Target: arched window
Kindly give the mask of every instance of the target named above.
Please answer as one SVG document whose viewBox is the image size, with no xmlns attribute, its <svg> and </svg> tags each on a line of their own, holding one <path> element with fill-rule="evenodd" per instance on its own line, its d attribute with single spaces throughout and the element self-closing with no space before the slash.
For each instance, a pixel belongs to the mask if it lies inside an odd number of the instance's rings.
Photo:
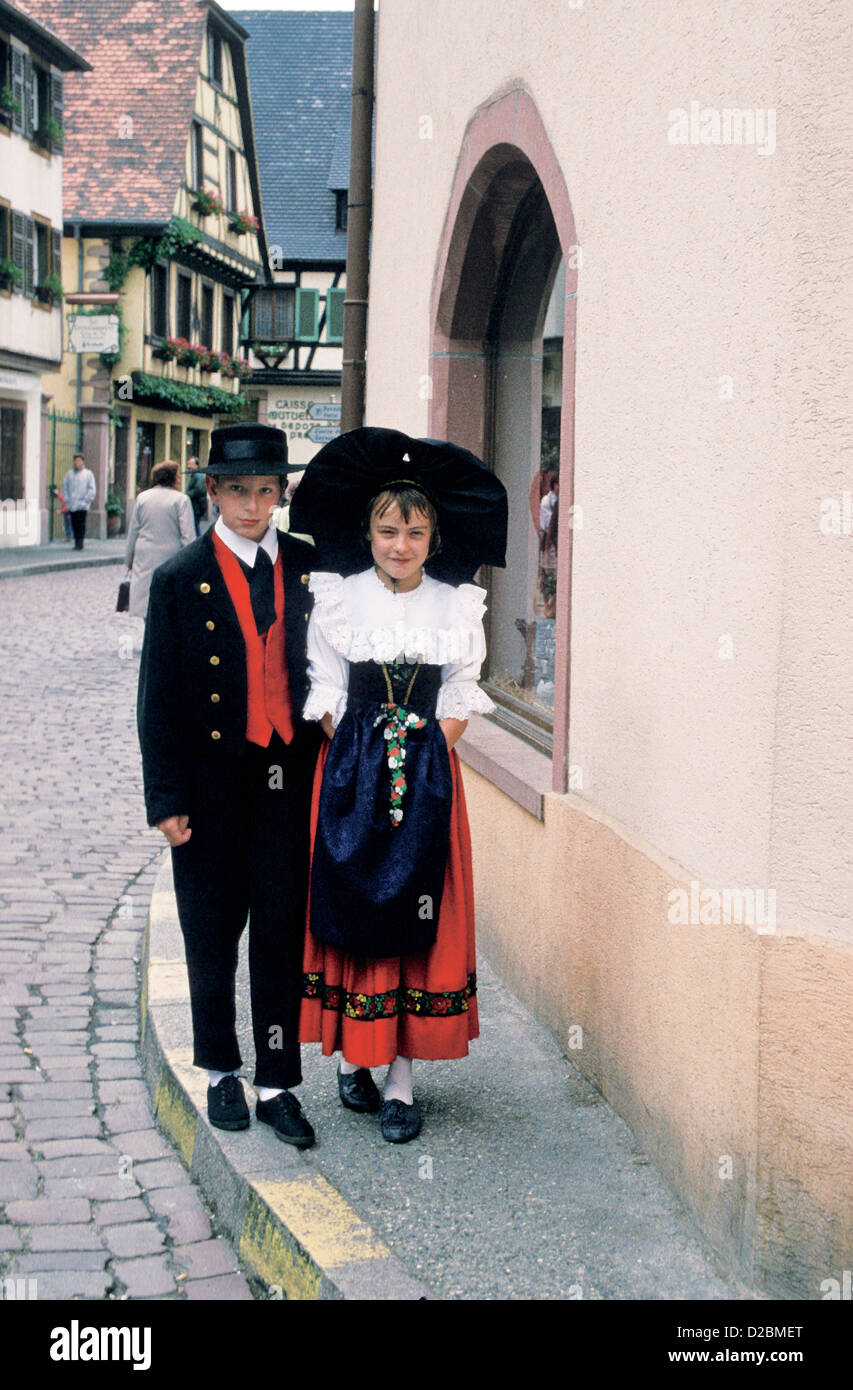
<svg viewBox="0 0 853 1390">
<path fill-rule="evenodd" d="M 574 321 L 577 275 L 574 226 L 565 185 L 531 98 L 521 92 L 509 94 L 480 113 L 469 126 L 454 185 L 433 297 L 432 403 L 430 433 L 470 448 L 493 468 L 507 488 L 509 499 L 508 568 L 487 573 L 489 658 L 483 681 L 498 706 L 498 721 L 553 758 L 555 789 L 566 788 L 573 460 Z M 504 124 L 513 140 L 494 140 Z"/>
</svg>

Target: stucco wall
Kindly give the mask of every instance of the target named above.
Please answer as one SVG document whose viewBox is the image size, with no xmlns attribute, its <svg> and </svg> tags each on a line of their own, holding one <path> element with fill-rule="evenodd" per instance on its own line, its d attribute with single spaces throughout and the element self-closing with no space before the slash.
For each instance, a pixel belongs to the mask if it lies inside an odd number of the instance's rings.
<svg viewBox="0 0 853 1390">
<path fill-rule="evenodd" d="M 583 251 L 578 290 L 575 502 L 583 507 L 584 527 L 574 532 L 570 762 L 583 770 L 583 795 L 711 885 L 776 888 L 778 919 L 785 928 L 853 940 L 853 860 L 848 849 L 853 705 L 844 641 L 853 592 L 853 571 L 843 553 L 853 538 L 820 534 L 820 498 L 840 496 L 846 480 L 838 430 L 852 347 L 839 328 L 844 292 L 840 269 L 852 175 L 842 161 L 849 20 L 844 7 L 678 3 L 610 4 L 542 0 L 523 9 L 509 0 L 409 0 L 382 6 L 379 23 L 375 195 L 366 420 L 423 434 L 428 416 L 429 303 L 448 195 L 467 124 L 479 105 L 518 85 L 531 93 L 563 171 Z M 700 105 L 776 112 L 776 146 L 670 144 L 670 110 Z"/>
<path fill-rule="evenodd" d="M 571 1060 L 627 1120 L 650 1157 L 670 1180 L 718 1252 L 740 1274 L 778 1296 L 820 1299 L 822 1282 L 849 1268 L 853 1214 L 853 1069 L 846 1040 L 853 1003 L 853 949 L 849 944 L 785 933 L 764 933 L 744 924 L 670 921 L 670 893 L 691 887 L 685 872 L 619 824 L 575 795 L 546 797 L 544 824 L 526 812 L 482 777 L 466 768 L 465 784 L 472 829 L 479 945 L 516 991 L 550 1026 Z"/>
</svg>

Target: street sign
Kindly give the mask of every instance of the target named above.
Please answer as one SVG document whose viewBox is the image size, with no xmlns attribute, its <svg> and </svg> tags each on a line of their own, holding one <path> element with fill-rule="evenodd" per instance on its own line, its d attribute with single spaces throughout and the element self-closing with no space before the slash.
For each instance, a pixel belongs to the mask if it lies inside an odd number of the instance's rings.
<svg viewBox="0 0 853 1390">
<path fill-rule="evenodd" d="M 341 406 L 340 402 L 314 402 L 309 405 L 308 412 L 311 419 L 323 421 L 339 421 L 341 413 Z"/>
<path fill-rule="evenodd" d="M 119 351 L 119 317 L 114 314 L 93 315 L 69 313 L 67 317 L 68 325 L 68 351 L 74 353 L 110 353 Z"/>
<path fill-rule="evenodd" d="M 313 442 L 320 444 L 328 443 L 337 438 L 340 432 L 339 427 L 332 425 L 315 425 L 308 432 L 307 437 Z"/>
</svg>

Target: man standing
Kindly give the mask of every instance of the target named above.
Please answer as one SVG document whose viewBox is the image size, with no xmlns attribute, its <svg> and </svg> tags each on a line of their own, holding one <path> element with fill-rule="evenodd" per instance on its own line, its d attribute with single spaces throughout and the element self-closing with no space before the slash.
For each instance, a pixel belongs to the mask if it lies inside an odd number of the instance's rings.
<svg viewBox="0 0 853 1390">
<path fill-rule="evenodd" d="M 199 462 L 197 457 L 191 455 L 186 464 L 188 474 L 186 488 L 186 494 L 189 498 L 192 505 L 196 537 L 199 536 L 201 523 L 207 517 L 207 494 L 204 474 L 199 469 Z"/>
<path fill-rule="evenodd" d="M 70 516 L 76 550 L 83 550 L 86 530 L 87 513 L 95 498 L 96 488 L 94 475 L 85 465 L 83 454 L 75 454 L 72 469 L 66 473 L 62 491 L 66 509 Z"/>
<path fill-rule="evenodd" d="M 235 980 L 239 941 L 248 915 L 251 1007 L 256 1059 L 257 1119 L 272 1126 L 278 1138 L 303 1149 L 314 1143 L 314 1133 L 291 1089 L 302 1081 L 298 1033 L 308 869 L 310 796 L 319 742 L 318 727 L 301 719 L 307 690 L 305 640 L 311 600 L 306 573 L 314 563 L 313 547 L 269 527 L 270 509 L 281 502 L 288 470 L 286 436 L 274 427 L 242 423 L 213 431 L 207 474 L 207 495 L 221 508 L 217 524 L 153 572 L 139 681 L 138 716 L 148 822 L 161 830 L 172 848 L 174 883 L 189 975 L 195 1064 L 208 1070 L 207 1113 L 212 1125 L 233 1131 L 251 1123 L 239 1074 L 241 1062 L 235 1028 Z"/>
</svg>

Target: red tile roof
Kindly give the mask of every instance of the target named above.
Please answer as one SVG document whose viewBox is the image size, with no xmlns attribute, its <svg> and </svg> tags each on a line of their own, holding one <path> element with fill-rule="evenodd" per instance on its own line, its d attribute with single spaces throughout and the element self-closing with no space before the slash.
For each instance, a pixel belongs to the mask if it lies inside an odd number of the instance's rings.
<svg viewBox="0 0 853 1390">
<path fill-rule="evenodd" d="M 185 178 L 185 162 L 208 9 L 204 0 L 25 0 L 29 12 L 87 59 L 93 70 L 87 73 L 69 73 L 65 79 L 65 140 L 63 166 L 64 219 L 97 222 L 167 222 L 172 215 L 176 193 Z"/>
</svg>

